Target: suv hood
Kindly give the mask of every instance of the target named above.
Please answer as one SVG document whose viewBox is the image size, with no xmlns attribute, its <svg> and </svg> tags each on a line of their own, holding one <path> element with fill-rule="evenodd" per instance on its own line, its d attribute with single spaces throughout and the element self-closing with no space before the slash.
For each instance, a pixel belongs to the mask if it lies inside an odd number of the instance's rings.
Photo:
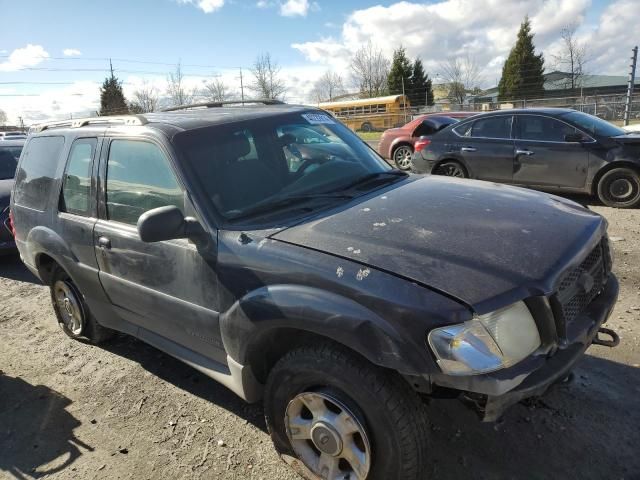
<svg viewBox="0 0 640 480">
<path fill-rule="evenodd" d="M 275 239 L 350 259 L 424 285 L 462 301 L 481 314 L 533 295 L 546 295 L 554 290 L 559 274 L 590 251 L 604 232 L 606 224 L 602 217 L 573 202 L 547 194 L 486 182 L 431 176 L 412 176 L 412 178 L 356 205 L 286 229 L 273 235 Z"/>
<path fill-rule="evenodd" d="M 611 137 L 613 140 L 619 143 L 626 144 L 631 144 L 640 145 L 640 133 L 628 133 L 628 134 Z"/>
</svg>

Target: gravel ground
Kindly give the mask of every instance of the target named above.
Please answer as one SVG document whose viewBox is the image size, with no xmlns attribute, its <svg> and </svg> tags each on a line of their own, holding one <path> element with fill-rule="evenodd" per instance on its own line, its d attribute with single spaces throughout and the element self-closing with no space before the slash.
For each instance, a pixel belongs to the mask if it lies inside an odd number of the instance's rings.
<svg viewBox="0 0 640 480">
<path fill-rule="evenodd" d="M 56 326 L 47 289 L 39 284 L 15 258 L 0 259 L 0 458 L 0 478 L 109 478 L 151 478 L 290 479 L 297 478 L 273 451 L 259 406 L 248 406 L 224 388 L 168 356 L 136 340 L 122 336 L 100 347 L 69 340 Z M 427 408 L 431 419 L 431 464 L 424 478 L 448 479 L 467 478 L 591 478 L 640 479 L 640 364 L 640 212 L 595 206 L 590 207 L 608 217 L 616 259 L 615 270 L 621 281 L 621 298 L 608 324 L 619 332 L 623 342 L 616 350 L 593 345 L 576 370 L 575 382 L 554 388 L 543 399 L 514 406 L 498 424 L 483 424 L 456 400 L 433 400 Z"/>
</svg>

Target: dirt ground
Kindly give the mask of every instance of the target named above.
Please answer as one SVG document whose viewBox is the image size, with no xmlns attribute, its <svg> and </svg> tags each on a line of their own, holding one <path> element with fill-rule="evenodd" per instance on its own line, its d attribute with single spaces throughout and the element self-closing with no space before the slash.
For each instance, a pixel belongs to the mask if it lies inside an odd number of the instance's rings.
<svg viewBox="0 0 640 480">
<path fill-rule="evenodd" d="M 168 356 L 136 340 L 122 336 L 100 347 L 71 341 L 58 329 L 50 305 L 48 290 L 37 282 L 15 258 L 0 259 L 0 478 L 164 479 L 183 478 L 258 479 L 297 479 L 273 452 L 259 406 L 248 406 L 223 387 Z M 427 407 L 431 420 L 431 462 L 424 479 L 486 478 L 549 478 L 640 479 L 640 238 L 640 211 L 612 210 L 596 205 L 590 207 L 608 217 L 616 260 L 615 269 L 621 283 L 621 296 L 609 323 L 621 336 L 621 345 L 613 350 L 593 345 L 576 370 L 575 382 L 552 389 L 542 400 L 517 405 L 497 424 L 479 424 L 475 415 L 455 400 L 435 400 Z"/>
</svg>

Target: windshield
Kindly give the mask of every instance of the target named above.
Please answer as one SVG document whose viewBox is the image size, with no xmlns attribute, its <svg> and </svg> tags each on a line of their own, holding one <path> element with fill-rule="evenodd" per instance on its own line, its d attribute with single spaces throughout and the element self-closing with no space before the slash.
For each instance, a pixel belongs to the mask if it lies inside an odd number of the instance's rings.
<svg viewBox="0 0 640 480">
<path fill-rule="evenodd" d="M 323 204 L 344 200 L 347 196 L 338 194 L 343 190 L 352 188 L 359 181 L 366 182 L 393 169 L 345 126 L 327 114 L 318 111 L 254 119 L 187 131 L 176 135 L 174 142 L 185 158 L 189 167 L 205 193 L 220 214 L 229 220 L 251 214 L 268 215 L 288 207 L 286 199 L 296 206 L 308 201 Z M 380 185 L 380 181 L 371 182 L 371 188 Z M 396 179 L 400 177 L 389 174 L 389 178 Z M 264 207 L 273 205 L 273 210 Z"/>
<path fill-rule="evenodd" d="M 0 146 L 0 180 L 15 178 L 14 177 L 18 161 L 22 150 L 21 146 Z"/>
<path fill-rule="evenodd" d="M 561 117 L 591 134 L 609 137 L 621 135 L 625 135 L 625 131 L 618 127 L 610 123 L 595 116 L 576 111 L 563 114 Z"/>
</svg>

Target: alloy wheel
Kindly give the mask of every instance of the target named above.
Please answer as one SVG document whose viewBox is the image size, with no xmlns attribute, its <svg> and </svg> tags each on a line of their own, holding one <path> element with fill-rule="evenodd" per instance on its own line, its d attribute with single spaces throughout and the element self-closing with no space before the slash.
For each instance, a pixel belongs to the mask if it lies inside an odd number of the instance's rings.
<svg viewBox="0 0 640 480">
<path fill-rule="evenodd" d="M 397 167 L 403 170 L 406 170 L 410 168 L 412 163 L 412 155 L 413 153 L 410 147 L 406 146 L 401 146 L 396 149 L 394 153 L 394 161 Z"/>
<path fill-rule="evenodd" d="M 69 281 L 57 280 L 53 286 L 56 303 L 58 307 L 63 324 L 72 334 L 77 336 L 81 335 L 84 328 L 85 321 L 84 316 L 84 311 L 76 289 Z"/>
<path fill-rule="evenodd" d="M 328 480 L 348 479 L 353 480 L 365 480 L 371 466 L 371 448 L 366 432 L 358 418 L 341 402 L 333 396 L 322 392 L 304 392 L 299 394 L 290 401 L 286 409 L 286 429 L 291 444 L 299 459 L 318 477 Z"/>
<path fill-rule="evenodd" d="M 440 165 L 437 169 L 436 173 L 439 175 L 461 178 L 465 178 L 465 174 L 462 168 L 459 164 L 452 162 L 448 162 Z"/>
</svg>

